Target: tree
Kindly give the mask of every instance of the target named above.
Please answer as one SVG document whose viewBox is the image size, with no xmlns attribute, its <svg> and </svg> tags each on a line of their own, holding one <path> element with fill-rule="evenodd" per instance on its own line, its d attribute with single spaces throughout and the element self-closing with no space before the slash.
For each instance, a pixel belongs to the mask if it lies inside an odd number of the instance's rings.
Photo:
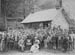
<svg viewBox="0 0 75 55">
<path fill-rule="evenodd" d="M 6 0 L 6 16 L 10 17 L 14 17 L 17 16 L 17 9 L 21 1 L 22 0 L 14 0 L 16 1 L 12 0 Z"/>
<path fill-rule="evenodd" d="M 6 16 L 9 17 L 24 16 L 24 15 L 27 16 L 31 11 L 32 9 L 33 11 L 33 6 L 34 0 L 14 0 L 16 1 L 12 0 L 2 0 L 2 11 L 3 15 L 4 15 L 6 11 Z M 4 9 L 5 9 L 5 10 L 4 11 Z"/>
</svg>

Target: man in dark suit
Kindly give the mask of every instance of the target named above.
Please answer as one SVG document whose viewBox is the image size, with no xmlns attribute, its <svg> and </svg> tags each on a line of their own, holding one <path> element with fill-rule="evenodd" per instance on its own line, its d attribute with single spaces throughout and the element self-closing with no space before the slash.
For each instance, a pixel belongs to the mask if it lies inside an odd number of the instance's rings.
<svg viewBox="0 0 75 55">
<path fill-rule="evenodd" d="M 63 41 L 63 47 L 64 51 L 62 52 L 66 52 L 68 48 L 68 39 L 65 35 Z"/>
</svg>

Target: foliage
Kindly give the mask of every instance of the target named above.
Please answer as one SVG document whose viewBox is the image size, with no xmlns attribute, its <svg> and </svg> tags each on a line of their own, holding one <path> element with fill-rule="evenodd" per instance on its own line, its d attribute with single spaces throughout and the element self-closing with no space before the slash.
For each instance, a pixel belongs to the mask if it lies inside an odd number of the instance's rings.
<svg viewBox="0 0 75 55">
<path fill-rule="evenodd" d="M 33 6 L 33 0 L 2 0 L 4 3 L 3 3 L 3 7 L 2 10 L 4 11 L 2 13 L 4 13 L 5 14 L 5 12 L 7 17 L 25 16 L 24 15 L 27 16 L 31 12 L 31 9 L 34 9 L 32 7 Z M 4 9 L 4 10 L 3 9 Z"/>
</svg>

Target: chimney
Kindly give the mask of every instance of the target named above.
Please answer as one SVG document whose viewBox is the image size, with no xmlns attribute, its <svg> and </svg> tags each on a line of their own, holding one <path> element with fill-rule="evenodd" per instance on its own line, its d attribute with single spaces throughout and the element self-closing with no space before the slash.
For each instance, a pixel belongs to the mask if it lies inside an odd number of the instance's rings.
<svg viewBox="0 0 75 55">
<path fill-rule="evenodd" d="M 59 0 L 60 9 L 62 6 L 62 0 Z"/>
<path fill-rule="evenodd" d="M 56 9 L 58 9 L 62 8 L 62 0 L 57 0 Z"/>
</svg>

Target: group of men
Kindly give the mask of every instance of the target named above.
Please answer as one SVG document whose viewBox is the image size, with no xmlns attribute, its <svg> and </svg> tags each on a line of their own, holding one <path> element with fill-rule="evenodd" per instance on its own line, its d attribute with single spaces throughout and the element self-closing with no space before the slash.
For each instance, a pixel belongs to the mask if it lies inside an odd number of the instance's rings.
<svg viewBox="0 0 75 55">
<path fill-rule="evenodd" d="M 34 33 L 29 32 L 31 33 L 26 33 L 25 30 L 19 30 L 21 31 L 17 30 L 13 30 L 15 31 L 12 30 L 7 32 L 1 32 L 0 35 L 0 51 L 8 50 L 12 49 L 16 49 L 21 51 L 30 50 L 30 52 L 36 52 L 40 49 L 45 48 L 60 49 L 63 49 L 64 53 L 65 52 L 69 49 L 73 50 L 74 48 L 74 37 L 73 39 L 74 35 L 71 35 L 74 33 L 70 34 L 67 32 L 65 31 L 64 33 L 63 31 L 60 27 L 56 28 L 54 26 L 54 28 L 49 30 L 43 29 L 41 30 L 40 28 L 39 31 L 33 32 Z"/>
</svg>

